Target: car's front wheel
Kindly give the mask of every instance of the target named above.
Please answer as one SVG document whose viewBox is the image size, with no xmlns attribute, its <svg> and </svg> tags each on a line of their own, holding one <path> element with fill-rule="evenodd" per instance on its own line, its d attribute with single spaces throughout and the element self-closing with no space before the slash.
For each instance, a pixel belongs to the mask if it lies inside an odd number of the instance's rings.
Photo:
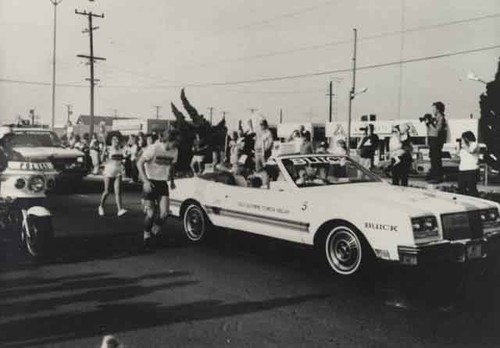
<svg viewBox="0 0 500 348">
<path fill-rule="evenodd" d="M 340 224 L 332 227 L 326 235 L 324 246 L 325 255 L 329 265 L 336 273 L 343 275 L 351 275 L 359 272 L 364 265 L 368 263 L 370 256 L 370 252 L 369 247 L 355 230 L 352 226 Z"/>
<path fill-rule="evenodd" d="M 199 204 L 191 203 L 187 207 L 184 211 L 183 218 L 183 223 L 184 231 L 188 239 L 193 242 L 199 242 L 203 240 L 206 236 L 208 228 L 210 227 L 210 223 L 205 213 Z"/>
<path fill-rule="evenodd" d="M 52 245 L 54 234 L 51 217 L 47 216 L 41 217 L 28 215 L 26 219 L 22 224 L 22 233 L 26 249 L 29 254 L 34 257 L 42 257 L 47 255 Z"/>
</svg>

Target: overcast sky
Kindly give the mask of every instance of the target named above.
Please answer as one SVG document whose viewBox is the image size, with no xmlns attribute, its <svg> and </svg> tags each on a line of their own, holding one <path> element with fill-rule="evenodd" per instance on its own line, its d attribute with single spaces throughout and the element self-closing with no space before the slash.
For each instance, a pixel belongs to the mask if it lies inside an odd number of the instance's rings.
<svg viewBox="0 0 500 348">
<path fill-rule="evenodd" d="M 283 108 L 286 121 L 326 121 L 328 117 L 327 83 L 335 77 L 336 117 L 342 121 L 346 116 L 347 92 L 351 85 L 351 72 L 344 72 L 307 76 L 316 73 L 349 69 L 351 65 L 353 28 L 359 28 L 358 66 L 362 67 L 500 45 L 500 0 L 278 0 L 94 0 L 65 0 L 58 6 L 57 83 L 76 86 L 57 86 L 56 115 L 58 124 L 66 118 L 66 104 L 72 104 L 75 115 L 89 113 L 88 67 L 76 54 L 88 54 L 88 36 L 81 33 L 87 24 L 87 18 L 74 14 L 76 8 L 105 14 L 105 18 L 94 21 L 101 28 L 95 32 L 95 54 L 108 60 L 96 64 L 96 75 L 101 81 L 96 93 L 96 114 L 113 114 L 115 108 L 120 116 L 154 116 L 154 105 L 161 105 L 162 117 L 171 117 L 170 102 L 179 104 L 180 87 L 185 85 L 188 97 L 201 113 L 208 113 L 208 107 L 214 106 L 214 119 L 220 118 L 221 111 L 226 111 L 231 125 L 249 116 L 248 108 L 256 108 L 272 122 L 278 121 L 278 109 Z M 361 114 L 376 113 L 380 119 L 415 118 L 428 111 L 433 100 L 442 100 L 447 105 L 449 118 L 462 118 L 478 114 L 478 96 L 485 86 L 464 78 L 469 70 L 489 81 L 496 72 L 500 47 L 471 53 L 398 65 L 358 70 L 357 87 L 369 89 L 354 100 L 353 114 L 357 120 Z M 49 0 L 0 0 L 0 122 L 10 122 L 33 107 L 46 123 L 50 123 L 51 97 L 53 7 Z M 247 82 L 262 79 L 299 75 L 306 77 L 266 82 Z M 5 79 L 48 84 L 44 85 L 12 83 Z M 403 35 L 397 33 L 403 28 L 408 31 Z"/>
</svg>

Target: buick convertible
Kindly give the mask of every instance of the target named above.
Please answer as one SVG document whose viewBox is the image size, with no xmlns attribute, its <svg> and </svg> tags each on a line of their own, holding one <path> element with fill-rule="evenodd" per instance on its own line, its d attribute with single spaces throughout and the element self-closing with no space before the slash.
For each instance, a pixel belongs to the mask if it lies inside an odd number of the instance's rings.
<svg viewBox="0 0 500 348">
<path fill-rule="evenodd" d="M 214 226 L 252 233 L 318 247 L 332 270 L 341 275 L 352 275 L 360 272 L 377 259 L 391 261 L 406 265 L 443 262 L 470 262 L 488 257 L 489 246 L 500 234 L 499 204 L 491 201 L 443 192 L 391 186 L 349 158 L 349 157 L 326 155 L 294 155 L 278 157 L 266 166 L 266 172 L 247 177 L 225 172 L 206 173 L 198 177 L 176 180 L 177 188 L 171 192 L 171 213 L 182 219 L 185 233 L 190 241 L 201 242 Z"/>
</svg>

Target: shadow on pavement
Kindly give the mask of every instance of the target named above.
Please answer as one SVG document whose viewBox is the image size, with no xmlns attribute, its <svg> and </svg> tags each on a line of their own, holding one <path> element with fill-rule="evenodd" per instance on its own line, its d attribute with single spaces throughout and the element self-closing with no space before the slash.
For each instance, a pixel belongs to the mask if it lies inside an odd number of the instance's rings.
<svg viewBox="0 0 500 348">
<path fill-rule="evenodd" d="M 53 292 L 58 292 L 71 290 L 94 289 L 122 286 L 128 286 L 132 283 L 135 284 L 140 281 L 189 276 L 190 272 L 178 271 L 170 271 L 166 272 L 153 274 L 148 274 L 138 277 L 134 277 L 133 282 L 128 278 L 112 276 L 107 273 L 102 272 L 98 272 L 79 275 L 51 278 L 50 279 L 37 277 L 21 278 L 2 280 L 3 290 L 0 290 L 0 302 L 10 298 L 17 299 L 21 297 L 33 295 L 49 294 Z M 2 311 L 2 315 L 7 314 Z"/>
<path fill-rule="evenodd" d="M 78 237 L 65 237 L 55 238 L 51 254 L 43 259 L 34 259 L 27 255 L 19 245 L 16 236 L 0 241 L 0 270 L 3 274 L 36 268 L 42 265 L 69 264 L 99 260 L 108 260 L 125 258 L 139 256 L 145 253 L 142 247 L 142 235 L 135 233 L 129 234 L 101 235 L 90 235 Z M 167 235 L 158 240 L 159 251 L 163 248 L 169 249 L 186 247 L 189 243 L 183 238 L 179 238 L 175 236 Z"/>
<path fill-rule="evenodd" d="M 7 346 L 25 347 L 43 344 L 53 344 L 68 340 L 92 337 L 105 334 L 109 332 L 117 333 L 186 322 L 214 319 L 270 310 L 286 306 L 295 305 L 303 302 L 327 298 L 330 295 L 322 294 L 307 295 L 285 298 L 277 298 L 261 301 L 245 301 L 233 303 L 226 303 L 216 300 L 207 300 L 171 306 L 159 306 L 155 303 L 149 302 L 143 302 L 99 305 L 96 310 L 83 313 L 67 313 L 43 317 L 15 320 L 0 325 L 0 340 Z"/>
</svg>

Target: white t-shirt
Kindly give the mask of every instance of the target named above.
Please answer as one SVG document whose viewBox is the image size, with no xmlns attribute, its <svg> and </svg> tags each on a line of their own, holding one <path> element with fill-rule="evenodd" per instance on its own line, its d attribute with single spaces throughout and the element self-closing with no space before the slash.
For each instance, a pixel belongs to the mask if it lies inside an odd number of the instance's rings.
<svg viewBox="0 0 500 348">
<path fill-rule="evenodd" d="M 165 149 L 165 144 L 161 143 L 156 143 L 147 147 L 143 152 L 142 157 L 145 161 L 145 170 L 147 178 L 151 180 L 168 181 L 170 178 L 171 167 L 177 162 L 178 154 L 177 148 Z"/>
<path fill-rule="evenodd" d="M 476 142 L 471 142 L 468 147 L 464 146 L 460 149 L 460 154 L 459 152 L 460 159 L 459 170 L 461 171 L 478 170 L 478 160 L 479 156 L 478 151 L 478 146 Z"/>
</svg>

